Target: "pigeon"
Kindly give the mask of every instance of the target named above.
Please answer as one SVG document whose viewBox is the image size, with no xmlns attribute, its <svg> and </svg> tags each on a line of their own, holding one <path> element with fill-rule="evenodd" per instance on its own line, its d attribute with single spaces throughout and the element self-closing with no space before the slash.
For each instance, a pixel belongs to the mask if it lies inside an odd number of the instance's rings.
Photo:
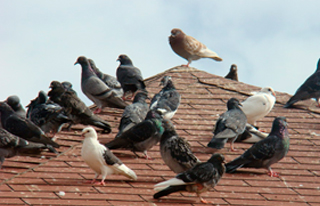
<svg viewBox="0 0 320 206">
<path fill-rule="evenodd" d="M 249 97 L 241 103 L 242 105 L 242 111 L 246 114 L 247 118 L 247 122 L 252 125 L 255 125 L 257 120 L 258 120 L 266 116 L 272 109 L 276 101 L 275 93 L 273 89 L 270 87 L 263 87 L 260 92 L 255 92 L 254 95 Z"/>
<path fill-rule="evenodd" d="M 237 65 L 236 64 L 232 64 L 229 72 L 225 77 L 226 79 L 230 79 L 235 81 L 239 81 L 238 80 Z"/>
<path fill-rule="evenodd" d="M 319 58 L 316 71 L 310 76 L 306 79 L 304 83 L 299 87 L 295 93 L 288 101 L 284 106 L 285 108 L 289 108 L 293 106 L 293 104 L 299 101 L 305 100 L 313 98 L 316 99 L 317 102 L 319 107 L 320 107 L 320 58 Z"/>
<path fill-rule="evenodd" d="M 65 113 L 63 107 L 51 101 L 47 101 L 48 97 L 44 91 L 40 91 L 38 94 L 38 97 L 31 101 L 29 105 L 27 105 L 28 109 L 27 114 L 27 118 L 29 119 L 43 130 L 47 136 L 54 137 L 57 132 L 61 131 L 62 126 L 66 123 L 70 123 L 71 121 Z"/>
<path fill-rule="evenodd" d="M 186 66 L 188 67 L 190 63 L 194 60 L 197 60 L 201 58 L 209 58 L 213 59 L 217 61 L 222 61 L 222 58 L 221 58 L 213 51 L 207 48 L 205 45 L 194 38 L 185 34 L 181 29 L 175 28 L 171 30 L 171 34 L 169 37 L 169 42 L 172 49 L 176 54 L 185 59 L 189 62 L 188 63 L 187 65 L 183 65 L 181 66 Z"/>
<path fill-rule="evenodd" d="M 2 128 L 0 128 L 0 170 L 2 167 L 2 165 L 5 159 L 5 158 L 9 158 L 17 155 L 32 154 L 37 154 L 41 152 L 42 150 L 47 148 L 44 144 L 38 143 L 30 142 L 24 139 L 14 135 Z"/>
<path fill-rule="evenodd" d="M 279 174 L 271 169 L 271 165 L 279 161 L 284 158 L 287 153 L 289 149 L 290 142 L 287 125 L 286 118 L 284 117 L 276 117 L 273 122 L 272 128 L 270 134 L 264 139 L 256 143 L 242 154 L 242 155 L 238 157 L 232 161 L 226 164 L 226 172 L 231 173 L 235 171 L 240 168 L 264 168 L 268 170 L 269 176 L 278 178 Z"/>
<path fill-rule="evenodd" d="M 163 87 L 161 91 L 155 95 L 151 101 L 150 106 L 150 110 L 156 110 L 161 111 L 164 117 L 164 119 L 171 119 L 177 111 L 180 104 L 181 98 L 180 94 L 179 93 L 176 89 L 172 81 L 172 80 L 171 76 L 164 76 L 159 84 L 163 86 Z"/>
<path fill-rule="evenodd" d="M 185 191 L 187 192 L 196 193 L 202 203 L 211 203 L 200 197 L 201 193 L 208 191 L 216 186 L 225 172 L 224 160 L 224 156 L 216 153 L 212 155 L 210 159 L 206 162 L 201 163 L 197 164 L 192 168 L 177 175 L 173 178 L 169 180 L 156 184 L 154 187 L 155 190 L 158 191 L 153 197 L 157 199 L 163 196 L 166 196 L 172 193 L 177 192 L 181 192 Z"/>
<path fill-rule="evenodd" d="M 56 153 L 55 149 L 48 146 L 50 145 L 56 148 L 59 148 L 59 144 L 58 144 L 46 136 L 44 132 L 30 120 L 26 118 L 24 118 L 18 115 L 14 112 L 9 105 L 4 102 L 0 102 L 0 108 L 1 124 L 4 129 L 13 134 L 26 140 L 34 142 L 39 143 L 45 144 L 46 146 L 50 147 L 52 152 Z"/>
<path fill-rule="evenodd" d="M 138 91 L 134 98 L 133 103 L 130 105 L 126 106 L 126 107 L 122 115 L 119 126 L 119 131 L 116 136 L 116 138 L 120 136 L 121 136 L 121 134 L 137 124 L 143 121 L 145 118 L 149 109 L 149 107 L 147 103 L 146 104 L 146 99 L 148 99 L 148 95 L 147 91 Z"/>
<path fill-rule="evenodd" d="M 136 67 L 134 67 L 132 62 L 130 58 L 126 55 L 123 54 L 118 57 L 117 61 L 120 61 L 120 64 L 116 71 L 117 80 L 119 81 L 124 92 L 123 99 L 129 99 L 133 97 L 135 92 L 139 90 L 143 90 L 146 89 L 146 88 L 142 75 L 141 71 Z M 130 93 L 132 94 L 131 97 L 127 97 L 129 92 Z"/>
<path fill-rule="evenodd" d="M 95 73 L 108 87 L 113 88 L 116 93 L 118 93 L 118 96 L 123 96 L 123 91 L 120 82 L 114 77 L 110 75 L 102 73 L 96 66 L 94 61 L 92 59 L 88 59 L 89 63 L 91 67 Z"/>
<path fill-rule="evenodd" d="M 245 131 L 245 127 L 247 122 L 247 120 L 246 116 L 240 107 L 241 105 L 238 99 L 234 98 L 232 98 L 228 100 L 227 105 L 228 110 L 219 117 L 216 123 L 214 131 L 214 135 L 210 142 L 209 142 L 207 146 L 216 149 L 222 149 L 227 141 L 231 141 L 231 151 L 235 151 L 233 144 L 237 137 Z"/>
<path fill-rule="evenodd" d="M 82 130 L 82 135 L 84 138 L 81 153 L 82 158 L 89 167 L 95 172 L 95 176 L 91 183 L 95 183 L 97 177 L 101 174 L 103 179 L 97 184 L 101 185 L 105 185 L 105 179 L 107 175 L 115 174 L 119 174 L 127 177 L 133 180 L 137 180 L 137 177 L 134 171 L 129 168 L 107 148 L 99 142 L 97 134 L 94 128 L 90 127 L 87 127 Z"/>
<path fill-rule="evenodd" d="M 76 96 L 77 94 L 78 93 L 74 90 L 73 90 L 72 86 L 73 87 L 72 83 L 71 83 L 67 81 L 63 81 L 65 82 L 61 82 L 61 83 L 66 91 L 68 91 L 74 93 Z"/>
<path fill-rule="evenodd" d="M 152 158 L 148 156 L 147 151 L 159 142 L 162 135 L 164 131 L 162 124 L 162 116 L 158 112 L 154 111 L 149 111 L 144 121 L 141 122 L 124 132 L 119 136 L 113 140 L 104 145 L 110 149 L 117 149 L 121 148 L 125 149 L 129 149 L 135 153 L 136 151 L 143 152 L 147 160 Z"/>
<path fill-rule="evenodd" d="M 235 142 L 251 143 L 255 143 L 267 137 L 268 135 L 269 134 L 261 131 L 260 131 L 255 127 L 250 124 L 247 123 L 246 126 L 245 132 L 238 136 L 238 137 Z"/>
<path fill-rule="evenodd" d="M 160 150 L 161 156 L 166 165 L 175 173 L 180 173 L 185 171 L 193 167 L 201 161 L 195 156 L 191 150 L 191 147 L 187 140 L 179 136 L 176 132 L 174 126 L 170 120 L 164 120 L 163 122 L 164 132 L 161 137 L 160 142 Z"/>
<path fill-rule="evenodd" d="M 78 124 L 79 123 L 85 125 L 90 125 L 98 127 L 104 130 L 102 131 L 106 133 L 111 133 L 111 127 L 109 123 L 93 113 L 77 95 L 72 92 L 68 91 L 66 91 L 60 82 L 56 81 L 52 81 L 50 85 L 51 90 L 49 91 L 48 95 L 50 98 L 50 100 L 58 104 L 63 107 L 67 115 L 74 124 Z"/>
<path fill-rule="evenodd" d="M 75 63 L 76 66 L 76 64 L 80 64 L 82 69 L 81 78 L 81 88 L 84 94 L 92 101 L 96 104 L 97 108 L 94 112 L 95 113 L 100 113 L 102 108 L 105 107 L 111 107 L 124 109 L 127 105 L 127 104 L 113 89 L 105 84 L 95 73 L 91 67 L 86 57 L 82 56 L 80 56 Z"/>
<path fill-rule="evenodd" d="M 26 112 L 24 108 L 23 107 L 20 102 L 20 98 L 18 96 L 14 95 L 10 96 L 4 101 L 17 113 L 15 114 L 17 114 L 22 117 L 26 117 Z"/>
</svg>

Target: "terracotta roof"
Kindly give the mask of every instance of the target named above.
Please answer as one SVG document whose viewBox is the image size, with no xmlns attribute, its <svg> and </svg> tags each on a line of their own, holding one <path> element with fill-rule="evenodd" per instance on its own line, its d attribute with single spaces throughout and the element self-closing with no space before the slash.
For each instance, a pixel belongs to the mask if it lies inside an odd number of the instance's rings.
<svg viewBox="0 0 320 206">
<path fill-rule="evenodd" d="M 131 181 L 122 176 L 113 175 L 106 178 L 106 186 L 98 186 L 84 183 L 85 181 L 94 177 L 94 172 L 81 160 L 81 140 L 80 133 L 84 126 L 76 125 L 69 131 L 63 131 L 56 135 L 58 143 L 62 145 L 59 156 L 49 153 L 44 153 L 40 156 L 7 158 L 0 173 L 0 205 L 8 204 L 13 205 L 141 205 L 200 205 L 198 198 L 194 194 L 182 193 L 176 193 L 158 200 L 153 199 L 153 184 L 176 176 L 163 162 L 159 152 L 159 146 L 155 146 L 148 154 L 155 160 L 147 160 L 143 158 L 137 158 L 131 151 L 114 150 L 114 152 L 123 162 L 138 174 L 138 182 Z M 203 193 L 204 198 L 218 205 L 305 205 L 320 206 L 320 122 L 320 110 L 312 100 L 305 101 L 297 104 L 300 108 L 286 109 L 281 106 L 290 98 L 286 93 L 277 92 L 277 102 L 274 108 L 268 116 L 258 122 L 258 126 L 265 131 L 270 131 L 272 120 L 277 116 L 286 116 L 289 124 L 289 130 L 291 141 L 290 150 L 287 156 L 281 161 L 273 166 L 274 170 L 280 172 L 280 178 L 269 177 L 264 169 L 242 169 L 238 172 L 233 174 L 226 174 L 212 192 Z M 163 75 L 171 75 L 176 87 L 182 95 L 182 100 L 178 111 L 172 119 L 180 136 L 184 137 L 189 140 L 195 153 L 199 159 L 206 161 L 211 154 L 205 147 L 212 137 L 212 130 L 218 115 L 226 111 L 226 102 L 231 96 L 242 100 L 246 99 L 250 92 L 260 90 L 260 88 L 243 83 L 230 80 L 192 68 L 187 68 L 176 67 L 145 80 L 151 96 L 160 90 L 159 82 Z M 115 136 L 122 111 L 118 109 L 104 108 L 101 116 L 111 123 L 113 130 L 112 134 L 100 134 L 100 142 L 104 143 L 110 141 Z M 228 147 L 218 151 L 226 156 L 228 162 L 240 154 L 252 145 L 241 143 L 236 143 L 237 152 L 231 152 Z"/>
</svg>

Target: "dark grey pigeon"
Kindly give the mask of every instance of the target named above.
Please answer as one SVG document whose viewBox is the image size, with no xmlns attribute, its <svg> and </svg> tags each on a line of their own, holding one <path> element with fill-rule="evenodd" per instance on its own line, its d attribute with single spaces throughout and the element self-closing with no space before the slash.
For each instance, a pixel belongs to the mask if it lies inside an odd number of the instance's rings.
<svg viewBox="0 0 320 206">
<path fill-rule="evenodd" d="M 102 131 L 106 133 L 111 133 L 111 127 L 109 123 L 93 113 L 81 100 L 77 95 L 72 92 L 68 91 L 66 91 L 60 82 L 56 81 L 52 81 L 50 85 L 51 90 L 49 91 L 48 96 L 49 96 L 51 101 L 53 101 L 58 104 L 64 108 L 64 110 L 70 119 L 74 124 L 78 124 L 79 123 L 85 125 L 90 125 L 98 127 L 104 130 Z"/>
<path fill-rule="evenodd" d="M 17 113 L 15 114 L 17 114 L 22 117 L 26 117 L 26 112 L 24 108 L 23 107 L 20 102 L 20 98 L 18 96 L 14 95 L 10 96 L 4 101 Z"/>
<path fill-rule="evenodd" d="M 224 160 L 224 156 L 220 154 L 213 154 L 210 159 L 206 162 L 201 163 L 197 164 L 192 168 L 186 171 L 176 175 L 176 177 L 166 181 L 158 183 L 154 187 L 155 190 L 158 191 L 153 197 L 157 199 L 163 196 L 166 196 L 172 193 L 177 192 L 184 192 L 196 193 L 200 199 L 202 203 L 210 203 L 202 198 L 200 194 L 214 188 L 218 183 L 225 172 Z"/>
<path fill-rule="evenodd" d="M 124 111 L 121 118 L 119 126 L 119 131 L 116 136 L 116 138 L 120 136 L 121 136 L 121 134 L 144 120 L 149 110 L 149 107 L 147 103 L 146 104 L 146 99 L 148 99 L 148 95 L 147 91 L 138 91 L 134 98 L 133 102 L 132 104 L 127 106 Z"/>
<path fill-rule="evenodd" d="M 102 108 L 104 107 L 125 108 L 128 104 L 120 97 L 116 91 L 115 91 L 101 80 L 95 73 L 91 67 L 89 63 L 87 58 L 83 56 L 79 56 L 75 64 L 80 64 L 82 69 L 81 78 L 81 88 L 84 94 L 92 101 L 96 104 L 97 108 L 94 112 L 95 113 L 100 113 Z"/>
<path fill-rule="evenodd" d="M 47 101 L 48 98 L 44 91 L 40 91 L 38 95 L 38 97 L 31 101 L 29 105 L 28 104 L 27 118 L 29 118 L 32 122 L 38 126 L 44 131 L 47 136 L 54 137 L 56 133 L 57 133 L 61 130 L 62 126 L 66 123 L 70 123 L 71 121 L 68 117 L 64 111 L 63 107 L 51 101 Z"/>
<path fill-rule="evenodd" d="M 127 99 L 127 98 L 128 94 L 131 93 L 131 97 L 128 98 L 129 100 L 133 97 L 135 92 L 139 90 L 143 90 L 146 88 L 142 75 L 141 71 L 136 67 L 134 67 L 132 62 L 130 58 L 126 55 L 123 54 L 118 57 L 117 61 L 120 61 L 120 64 L 116 71 L 117 80 L 119 81 L 124 92 L 123 99 Z"/>
<path fill-rule="evenodd" d="M 164 86 L 163 87 L 161 91 L 152 98 L 150 105 L 150 110 L 156 110 L 160 111 L 163 115 L 165 119 L 171 119 L 174 115 L 178 109 L 179 105 L 180 105 L 181 97 L 179 93 L 176 89 L 172 81 L 172 80 L 171 76 L 164 76 L 159 84 Z"/>
<path fill-rule="evenodd" d="M 316 99 L 317 102 L 319 107 L 320 107 L 320 60 L 319 58 L 316 71 L 299 87 L 295 93 L 288 101 L 284 106 L 285 108 L 289 108 L 293 106 L 293 104 L 299 101 L 305 100 L 313 98 Z"/>
<path fill-rule="evenodd" d="M 279 161 L 284 158 L 288 151 L 290 142 L 287 125 L 286 118 L 284 117 L 277 117 L 273 122 L 272 128 L 270 133 L 268 137 L 256 143 L 250 148 L 244 152 L 241 156 L 226 164 L 226 168 L 227 168 L 226 172 L 231 173 L 235 171 L 240 168 L 264 168 L 268 170 L 271 177 L 277 177 L 280 175 L 271 169 L 271 165 Z"/>
<path fill-rule="evenodd" d="M 149 111 L 144 121 L 143 121 L 124 132 L 117 138 L 104 145 L 110 149 L 120 149 L 118 148 L 128 149 L 132 151 L 136 154 L 135 152 L 143 152 L 146 158 L 147 159 L 151 159 L 147 154 L 147 150 L 151 149 L 154 146 L 160 141 L 160 138 L 164 131 L 162 124 L 162 116 L 158 113 L 154 111 Z"/>
<path fill-rule="evenodd" d="M 5 159 L 5 158 L 9 158 L 17 155 L 32 154 L 39 154 L 42 150 L 47 148 L 44 144 L 38 143 L 30 142 L 24 139 L 14 135 L 2 128 L 0 128 L 0 170 L 2 167 L 2 165 Z"/>
<path fill-rule="evenodd" d="M 116 93 L 121 97 L 123 96 L 123 90 L 120 83 L 116 78 L 112 76 L 101 72 L 97 67 L 92 59 L 88 59 L 90 65 L 93 70 L 96 74 L 108 87 L 113 88 Z"/>
<path fill-rule="evenodd" d="M 77 94 L 78 93 L 74 90 L 73 90 L 72 86 L 73 87 L 72 83 L 68 81 L 65 81 L 61 83 L 65 89 L 66 90 L 75 94 L 76 96 Z"/>
<path fill-rule="evenodd" d="M 227 105 L 228 110 L 219 117 L 216 123 L 215 128 L 213 133 L 214 135 L 210 142 L 209 142 L 207 146 L 216 149 L 222 149 L 227 141 L 231 141 L 231 151 L 235 151 L 233 144 L 237 137 L 245 131 L 247 120 L 246 116 L 240 107 L 241 105 L 238 99 L 234 98 L 232 98 L 228 100 Z"/>
<path fill-rule="evenodd" d="M 172 171 L 176 173 L 180 173 L 185 171 L 193 167 L 201 161 L 195 156 L 191 150 L 191 147 L 187 140 L 179 136 L 176 131 L 173 124 L 170 120 L 164 120 L 163 122 L 164 132 L 161 137 L 160 142 L 160 152 L 163 160 L 166 164 Z"/>
<path fill-rule="evenodd" d="M 232 64 L 229 72 L 225 77 L 225 78 L 233 80 L 238 81 L 237 64 L 236 66 L 236 64 Z"/>
<path fill-rule="evenodd" d="M 1 124 L 3 128 L 9 132 L 26 140 L 39 143 L 42 143 L 46 145 L 50 145 L 54 147 L 59 148 L 59 145 L 55 142 L 46 136 L 44 132 L 30 120 L 22 117 L 16 114 L 11 108 L 11 107 L 4 102 L 0 102 L 0 106 Z"/>
</svg>

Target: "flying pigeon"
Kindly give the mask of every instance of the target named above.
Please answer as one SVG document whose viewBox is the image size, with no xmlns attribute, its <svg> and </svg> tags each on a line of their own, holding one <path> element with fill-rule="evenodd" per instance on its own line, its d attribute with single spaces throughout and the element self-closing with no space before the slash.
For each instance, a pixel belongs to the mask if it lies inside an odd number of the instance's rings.
<svg viewBox="0 0 320 206">
<path fill-rule="evenodd" d="M 255 125 L 256 121 L 266 116 L 272 109 L 276 101 L 275 93 L 273 89 L 270 87 L 263 87 L 260 92 L 255 92 L 255 94 L 254 95 L 249 97 L 241 103 L 242 105 L 242 111 L 246 114 L 247 118 L 247 122 L 250 124 Z"/>
<path fill-rule="evenodd" d="M 118 57 L 117 61 L 120 61 L 120 64 L 116 71 L 117 80 L 120 82 L 122 88 L 124 93 L 123 98 L 126 99 L 129 93 L 133 94 L 132 95 L 129 99 L 133 97 L 135 92 L 139 90 L 143 90 L 146 88 L 142 75 L 141 71 L 136 67 L 134 67 L 132 62 L 130 58 L 126 55 L 123 54 Z"/>
<path fill-rule="evenodd" d="M 89 63 L 91 67 L 95 73 L 107 86 L 111 88 L 117 93 L 118 93 L 118 96 L 122 97 L 123 95 L 123 91 L 120 82 L 114 77 L 110 75 L 103 73 L 99 70 L 95 64 L 95 63 L 92 59 L 88 59 Z"/>
<path fill-rule="evenodd" d="M 196 193 L 200 199 L 202 203 L 210 203 L 201 197 L 201 193 L 205 192 L 213 188 L 217 185 L 219 181 L 225 172 L 224 160 L 224 156 L 220 154 L 213 154 L 210 159 L 206 162 L 201 163 L 197 164 L 192 168 L 177 175 L 173 178 L 169 180 L 155 184 L 154 189 L 159 192 L 155 193 L 153 198 L 157 199 L 163 196 L 166 196 L 172 193 L 177 192 L 181 192 L 185 191 L 187 192 Z"/>
<path fill-rule="evenodd" d="M 23 107 L 20 102 L 20 98 L 18 96 L 14 95 L 10 96 L 4 101 L 17 113 L 15 114 L 17 114 L 22 117 L 26 117 L 26 112 L 24 108 Z"/>
<path fill-rule="evenodd" d="M 121 118 L 119 126 L 119 131 L 116 136 L 116 138 L 120 136 L 121 136 L 121 134 L 137 124 L 143 121 L 145 118 L 149 109 L 149 107 L 147 103 L 146 104 L 146 99 L 148 99 L 148 95 L 147 91 L 138 91 L 134 98 L 134 99 L 132 104 L 127 106 L 124 111 Z"/>
<path fill-rule="evenodd" d="M 127 104 L 113 89 L 105 84 L 95 73 L 91 67 L 86 57 L 82 56 L 80 56 L 75 63 L 76 64 L 80 64 L 82 69 L 81 78 L 81 88 L 84 94 L 92 101 L 96 104 L 97 108 L 94 112 L 95 113 L 100 113 L 102 108 L 105 107 L 124 108 L 128 105 Z"/>
<path fill-rule="evenodd" d="M 0 128 L 0 170 L 1 168 L 3 163 L 5 159 L 5 158 L 9 158 L 17 155 L 32 154 L 36 154 L 40 153 L 42 149 L 46 149 L 47 148 L 44 144 L 38 143 L 30 142 L 24 139 L 14 135 L 2 128 Z"/>
<path fill-rule="evenodd" d="M 165 119 L 171 119 L 174 115 L 178 109 L 179 105 L 180 105 L 181 97 L 179 93 L 176 89 L 172 81 L 172 80 L 171 76 L 164 76 L 161 81 L 160 83 L 163 87 L 161 91 L 155 95 L 151 101 L 150 106 L 150 110 L 156 110 L 161 111 Z"/>
<path fill-rule="evenodd" d="M 207 48 L 205 45 L 194 38 L 185 34 L 181 29 L 175 28 L 171 30 L 171 34 L 169 37 L 169 42 L 172 49 L 176 54 L 185 59 L 189 62 L 188 63 L 187 65 L 183 65 L 181 66 L 186 66 L 188 67 L 190 63 L 194 60 L 197 60 L 201 58 L 209 58 L 213 59 L 217 61 L 222 61 L 222 58 L 221 58 L 213 51 Z"/>
<path fill-rule="evenodd" d="M 139 151 L 144 153 L 146 159 L 151 159 L 147 154 L 147 150 L 151 149 L 155 145 L 159 142 L 162 135 L 164 131 L 162 124 L 162 116 L 158 112 L 154 111 L 149 111 L 144 121 L 141 122 L 124 132 L 119 136 L 105 145 L 107 147 L 110 149 L 117 149 L 121 148 L 125 149 L 129 149 L 135 153 L 135 152 Z"/>
<path fill-rule="evenodd" d="M 216 123 L 214 131 L 214 135 L 210 142 L 209 142 L 207 146 L 213 148 L 218 149 L 222 149 L 227 141 L 231 141 L 231 151 L 235 151 L 233 144 L 237 137 L 245 131 L 245 128 L 247 121 L 246 115 L 243 112 L 240 107 L 241 105 L 238 99 L 234 98 L 232 98 L 228 100 L 227 105 L 228 110 L 219 117 Z"/>
<path fill-rule="evenodd" d="M 225 76 L 225 78 L 233 80 L 238 81 L 237 65 L 236 64 L 232 64 L 230 68 L 230 69 L 229 73 Z"/>
<path fill-rule="evenodd" d="M 31 101 L 29 105 L 26 106 L 28 107 L 27 114 L 27 118 L 29 119 L 43 130 L 47 136 L 54 137 L 56 133 L 57 133 L 61 130 L 62 126 L 66 123 L 70 123 L 71 121 L 66 115 L 63 108 L 59 105 L 51 101 L 47 101 L 48 97 L 44 91 L 41 91 L 38 93 L 38 97 Z"/>
<path fill-rule="evenodd" d="M 4 129 L 13 134 L 26 140 L 39 143 L 42 143 L 46 145 L 50 145 L 54 147 L 59 148 L 59 145 L 55 142 L 46 136 L 44 132 L 30 120 L 22 117 L 18 115 L 13 111 L 9 105 L 4 102 L 0 102 L 0 108 L 1 124 Z M 57 152 L 52 148 L 51 151 L 53 152 Z"/>
<path fill-rule="evenodd" d="M 313 98 L 316 99 L 317 102 L 319 107 L 320 107 L 320 60 L 319 58 L 316 71 L 309 77 L 305 81 L 297 90 L 295 93 L 288 101 L 284 106 L 285 108 L 289 108 L 292 107 L 293 104 L 299 101 L 305 100 Z"/>
<path fill-rule="evenodd" d="M 247 123 L 246 126 L 245 132 L 238 136 L 238 137 L 235 142 L 251 143 L 255 143 L 267 137 L 268 135 L 269 134 L 261 131 L 260 131 L 255 127 L 250 124 Z"/>
<path fill-rule="evenodd" d="M 161 137 L 160 142 L 160 151 L 162 158 L 165 163 L 172 171 L 176 173 L 180 173 L 185 171 L 193 167 L 201 161 L 195 156 L 191 150 L 191 147 L 187 140 L 181 137 L 179 137 L 175 130 L 174 126 L 170 120 L 164 120 L 163 122 L 164 132 Z"/>
<path fill-rule="evenodd" d="M 284 117 L 278 117 L 274 119 L 271 131 L 268 137 L 256 143 L 250 148 L 244 152 L 241 156 L 226 164 L 226 172 L 231 173 L 235 171 L 240 168 L 266 168 L 269 172 L 269 176 L 278 178 L 279 174 L 271 169 L 271 165 L 279 161 L 284 158 L 288 151 L 290 142 L 287 125 L 286 118 Z"/>
<path fill-rule="evenodd" d="M 101 174 L 103 179 L 97 184 L 101 185 L 105 185 L 104 181 L 107 175 L 116 174 L 123 175 L 133 180 L 137 180 L 137 177 L 134 171 L 133 171 L 124 164 L 107 148 L 98 141 L 98 137 L 96 132 L 94 128 L 90 127 L 85 127 L 82 132 L 82 136 L 84 137 L 81 153 L 82 158 L 91 169 L 95 171 L 95 176 L 91 183 L 95 183 L 97 177 Z"/>
<path fill-rule="evenodd" d="M 109 123 L 93 113 L 81 100 L 77 95 L 72 92 L 68 91 L 66 91 L 60 82 L 56 81 L 52 81 L 50 85 L 51 90 L 49 91 L 48 95 L 50 98 L 50 100 L 58 104 L 64 108 L 64 110 L 70 119 L 75 124 L 92 125 L 101 128 L 106 133 L 110 133 L 111 131 L 111 127 Z"/>
</svg>

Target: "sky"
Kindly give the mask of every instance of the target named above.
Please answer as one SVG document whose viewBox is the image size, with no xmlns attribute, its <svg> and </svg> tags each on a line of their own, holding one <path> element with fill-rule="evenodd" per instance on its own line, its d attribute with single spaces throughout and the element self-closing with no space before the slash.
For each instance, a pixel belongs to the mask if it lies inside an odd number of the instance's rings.
<svg viewBox="0 0 320 206">
<path fill-rule="evenodd" d="M 21 1 L 17 0 L 0 0 L 0 99 L 4 100 L 11 95 L 18 95 L 24 106 L 37 96 L 39 90 L 49 91 L 50 82 L 54 80 L 71 82 L 81 99 L 89 106 L 93 103 L 82 93 L 80 85 L 81 69 L 80 65 L 74 65 L 77 57 L 83 55 L 94 60 L 98 68 L 105 73 L 115 76 L 116 69 L 120 63 L 115 60 L 121 54 L 127 54 L 141 71 L 144 79 L 174 67 L 188 62 L 174 53 L 167 40 L 172 28 L 180 28 L 188 35 L 192 36 L 217 53 L 224 61 L 218 62 L 211 59 L 202 59 L 192 62 L 190 66 L 216 75 L 225 76 L 229 71 L 231 64 L 237 64 L 239 81 L 260 87 L 271 86 L 274 90 L 291 94 L 315 71 L 317 62 L 320 57 L 320 1 L 312 0 L 305 1 L 301 0 L 230 0 L 226 1 L 208 0 L 195 1 L 189 0 L 113 0 L 56 0 L 52 1 L 36 0 Z"/>
</svg>

